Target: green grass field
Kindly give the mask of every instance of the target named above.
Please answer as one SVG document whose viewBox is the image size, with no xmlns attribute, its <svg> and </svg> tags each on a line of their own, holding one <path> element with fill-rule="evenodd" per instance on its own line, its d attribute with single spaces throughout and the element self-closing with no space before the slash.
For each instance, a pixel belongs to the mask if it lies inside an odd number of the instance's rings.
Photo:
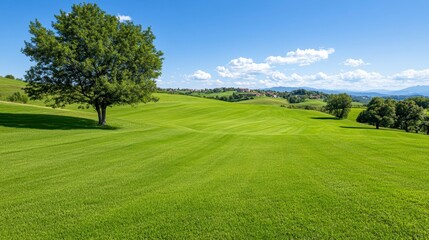
<svg viewBox="0 0 429 240">
<path fill-rule="evenodd" d="M 321 107 L 327 105 L 325 104 L 327 103 L 322 100 L 311 99 L 307 99 L 307 100 L 303 102 L 297 103 L 292 104 L 292 105 L 301 106 L 308 106 Z"/>
<path fill-rule="evenodd" d="M 135 107 L 123 106 L 108 109 L 107 119 L 110 127 L 105 129 L 96 126 L 96 114 L 91 111 L 81 111 L 76 109 L 56 110 L 38 106 L 0 102 L 0 239 L 121 239 L 144 238 L 193 239 L 305 238 L 310 239 L 396 239 L 429 238 L 429 136 L 387 129 L 376 130 L 371 126 L 359 124 L 351 120 L 337 120 L 326 114 L 315 111 L 282 108 L 275 105 L 240 104 L 178 95 L 158 94 L 160 102 Z"/>
</svg>

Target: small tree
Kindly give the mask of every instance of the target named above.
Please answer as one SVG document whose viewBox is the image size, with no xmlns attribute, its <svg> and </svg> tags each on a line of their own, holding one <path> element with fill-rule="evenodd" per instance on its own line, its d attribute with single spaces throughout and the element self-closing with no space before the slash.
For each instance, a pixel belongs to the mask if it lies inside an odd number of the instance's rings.
<svg viewBox="0 0 429 240">
<path fill-rule="evenodd" d="M 368 104 L 367 109 L 361 112 L 357 118 L 357 121 L 363 123 L 368 123 L 376 126 L 376 129 L 379 129 L 380 126 L 387 127 L 394 125 L 395 115 L 395 102 L 390 99 L 385 100 L 385 99 L 378 97 L 373 97 Z"/>
<path fill-rule="evenodd" d="M 15 79 L 15 77 L 13 75 L 9 74 L 4 77 L 10 79 Z"/>
<path fill-rule="evenodd" d="M 329 113 L 334 115 L 339 118 L 347 118 L 348 115 L 352 106 L 352 98 L 348 95 L 344 93 L 340 94 L 333 94 L 328 97 L 327 104 L 325 108 Z"/>
<path fill-rule="evenodd" d="M 425 116 L 425 113 L 423 108 L 418 106 L 414 101 L 410 100 L 404 100 L 406 101 L 401 101 L 396 104 L 396 116 L 397 126 L 402 129 L 403 129 L 407 132 L 411 131 L 412 130 L 419 130 L 418 128 Z"/>
<path fill-rule="evenodd" d="M 31 42 L 26 42 L 23 51 L 36 64 L 27 71 L 26 78 L 28 84 L 25 90 L 31 99 L 40 99 L 44 98 L 51 101 L 53 107 L 62 107 L 68 104 L 76 103 L 86 107 L 93 106 L 97 112 L 99 125 L 106 125 L 106 108 L 113 105 L 122 104 L 135 104 L 139 102 L 145 103 L 156 99 L 151 95 L 156 89 L 155 79 L 160 76 L 162 63 L 162 52 L 157 51 L 153 43 L 155 37 L 150 28 L 143 30 L 140 25 L 134 25 L 131 21 L 120 22 L 117 17 L 107 14 L 94 4 L 81 4 L 72 6 L 72 11 L 67 13 L 62 11 L 55 17 L 56 21 L 52 24 L 53 30 L 47 30 L 38 20 L 30 23 Z"/>
</svg>

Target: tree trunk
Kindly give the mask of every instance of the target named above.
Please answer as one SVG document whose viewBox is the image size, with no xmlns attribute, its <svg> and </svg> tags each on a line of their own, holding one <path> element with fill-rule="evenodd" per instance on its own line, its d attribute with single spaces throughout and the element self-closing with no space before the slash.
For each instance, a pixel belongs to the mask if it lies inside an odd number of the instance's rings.
<svg viewBox="0 0 429 240">
<path fill-rule="evenodd" d="M 102 112 L 100 107 L 98 104 L 95 106 L 98 116 L 98 125 L 102 125 Z"/>
<path fill-rule="evenodd" d="M 100 120 L 99 125 L 104 126 L 106 125 L 106 106 L 102 106 L 101 111 L 101 122 Z"/>
<path fill-rule="evenodd" d="M 376 129 L 379 129 L 379 123 L 376 123 Z"/>
</svg>

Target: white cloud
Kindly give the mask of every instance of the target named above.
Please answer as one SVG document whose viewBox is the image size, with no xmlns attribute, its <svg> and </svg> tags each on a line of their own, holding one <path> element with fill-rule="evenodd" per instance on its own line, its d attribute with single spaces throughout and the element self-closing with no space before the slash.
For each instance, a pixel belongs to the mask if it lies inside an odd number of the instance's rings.
<svg viewBox="0 0 429 240">
<path fill-rule="evenodd" d="M 328 48 L 330 49 L 318 49 L 320 50 L 312 49 L 303 49 L 305 50 L 298 49 L 295 51 L 291 51 L 286 54 L 286 56 L 271 56 L 267 57 L 265 61 L 270 64 L 299 64 L 299 66 L 305 66 L 323 60 L 328 59 L 330 54 L 332 54 L 336 51 L 332 48 Z"/>
<path fill-rule="evenodd" d="M 215 84 L 220 85 L 224 84 L 224 82 L 218 79 L 214 81 Z"/>
<path fill-rule="evenodd" d="M 120 22 L 130 21 L 133 19 L 129 16 L 123 15 L 118 15 L 117 18 L 118 18 Z"/>
<path fill-rule="evenodd" d="M 384 89 L 389 90 L 400 89 L 420 84 L 423 85 L 429 85 L 429 69 L 420 71 L 412 70 L 413 71 L 407 70 L 391 76 L 387 76 L 377 72 L 369 72 L 359 69 L 356 70 L 334 74 L 329 74 L 322 72 L 314 74 L 308 74 L 302 75 L 297 73 L 293 73 L 289 75 L 266 75 L 267 79 L 258 81 L 258 87 L 290 86 L 297 87 L 311 87 L 323 89 L 352 90 L 362 91 L 374 89 Z M 412 76 L 415 77 L 413 80 L 407 79 Z"/>
<path fill-rule="evenodd" d="M 324 72 L 320 72 L 313 74 L 304 74 L 294 73 L 287 75 L 281 72 L 277 71 L 268 72 L 263 75 L 267 79 L 249 79 L 245 81 L 236 81 L 231 84 L 241 87 L 243 86 L 250 87 L 268 87 L 281 86 L 304 87 L 311 87 L 323 89 L 354 90 L 385 89 L 397 89 L 410 86 L 409 84 L 403 81 L 398 81 L 383 75 L 377 72 L 369 72 L 359 69 L 357 70 L 334 74 L 328 74 Z"/>
<path fill-rule="evenodd" d="M 225 84 L 226 83 L 218 79 L 214 80 L 208 79 L 207 80 L 203 80 L 200 82 L 208 86 L 221 86 Z"/>
<path fill-rule="evenodd" d="M 404 88 L 417 85 L 429 85 L 429 69 L 418 70 L 410 69 L 391 75 L 386 75 L 373 71 L 372 72 L 359 69 L 355 69 L 351 71 L 332 73 L 319 72 L 312 74 L 305 74 L 294 72 L 287 74 L 274 64 L 295 64 L 303 66 L 327 59 L 336 51 L 332 48 L 328 49 L 307 49 L 288 52 L 285 57 L 279 56 L 268 56 L 263 63 L 259 63 L 250 58 L 240 57 L 232 60 L 227 64 L 223 66 L 218 66 L 216 70 L 222 80 L 211 80 L 211 78 L 200 82 L 209 85 L 233 86 L 257 88 L 279 86 L 304 87 L 311 87 L 323 89 L 352 90 L 363 91 L 361 90 L 382 89 L 391 90 Z M 342 63 L 347 66 L 356 67 L 368 65 L 364 60 L 348 58 Z M 197 71 L 192 76 L 196 79 L 205 79 L 202 72 Z M 288 68 L 288 72 L 295 69 Z M 232 78 L 232 82 L 227 80 Z"/>
<path fill-rule="evenodd" d="M 410 69 L 403 71 L 392 76 L 394 79 L 401 80 L 429 80 L 429 69 L 419 70 Z"/>
<path fill-rule="evenodd" d="M 284 73 L 277 71 L 273 71 L 267 74 L 270 79 L 277 80 L 286 80 L 288 79 L 286 75 Z"/>
<path fill-rule="evenodd" d="M 223 66 L 218 66 L 216 69 L 218 73 L 221 77 L 230 78 L 238 77 L 241 75 L 239 74 L 235 74 L 231 73 L 231 71 L 230 70 Z"/>
<path fill-rule="evenodd" d="M 297 73 L 293 73 L 289 75 L 285 75 L 282 79 L 270 77 L 269 80 L 260 81 L 259 83 L 267 87 L 280 86 L 307 87 L 311 87 L 325 89 L 339 89 L 358 90 L 362 90 L 370 88 L 378 88 L 386 82 L 385 76 L 375 72 L 368 72 L 361 70 L 355 70 L 357 71 L 344 72 L 346 73 L 332 74 L 332 75 L 322 72 L 314 74 L 310 74 L 302 75 Z M 390 81 L 389 85 L 393 85 L 392 81 Z"/>
<path fill-rule="evenodd" d="M 267 79 L 261 80 L 258 83 L 264 87 L 284 86 L 303 87 L 310 87 L 328 89 L 341 89 L 358 90 L 379 88 L 384 87 L 382 88 L 397 86 L 399 83 L 387 78 L 381 74 L 376 72 L 367 72 L 358 68 L 358 70 L 335 74 L 328 74 L 323 72 L 319 72 L 314 74 L 304 74 L 294 73 L 287 75 L 281 72 L 271 72 L 265 75 Z"/>
<path fill-rule="evenodd" d="M 295 87 L 310 87 L 322 89 L 348 90 L 363 91 L 377 89 L 395 90 L 418 85 L 429 85 L 429 69 L 417 70 L 411 69 L 390 75 L 385 75 L 378 72 L 371 72 L 360 69 L 351 71 L 332 73 L 319 72 L 312 74 L 304 74 L 295 72 L 288 74 L 274 69 L 262 70 L 258 68 L 260 73 L 252 78 L 240 78 L 208 79 L 203 79 L 192 84 L 196 84 L 202 88 L 209 86 L 231 86 L 253 88 L 260 88 L 280 86 Z M 191 82 L 189 76 L 184 83 L 190 84 Z M 161 84 L 167 86 L 171 82 L 167 82 L 162 81 Z M 199 73 L 197 70 L 195 73 Z"/>
<path fill-rule="evenodd" d="M 233 83 L 236 85 L 242 87 L 250 87 L 255 86 L 256 83 L 252 81 L 237 81 Z"/>
<path fill-rule="evenodd" d="M 354 59 L 350 58 L 344 61 L 346 62 L 342 63 L 346 66 L 356 67 L 364 65 L 368 65 L 368 63 L 366 63 L 361 59 Z"/>
<path fill-rule="evenodd" d="M 230 61 L 227 66 L 219 66 L 216 68 L 218 73 L 221 77 L 228 78 L 245 78 L 243 79 L 253 78 L 254 75 L 265 73 L 270 69 L 270 65 L 266 63 L 256 63 L 250 58 L 239 57 Z"/>
<path fill-rule="evenodd" d="M 381 79 L 385 77 L 379 73 L 375 72 L 367 72 L 361 69 L 357 69 L 357 70 L 345 72 L 346 73 L 341 73 L 340 72 L 339 77 L 341 80 L 350 81 L 357 81 L 365 79 L 369 80 L 372 79 Z"/>
<path fill-rule="evenodd" d="M 191 75 L 189 77 L 194 80 L 206 80 L 211 79 L 211 74 L 208 73 L 201 70 L 198 70 L 196 71 Z"/>
</svg>

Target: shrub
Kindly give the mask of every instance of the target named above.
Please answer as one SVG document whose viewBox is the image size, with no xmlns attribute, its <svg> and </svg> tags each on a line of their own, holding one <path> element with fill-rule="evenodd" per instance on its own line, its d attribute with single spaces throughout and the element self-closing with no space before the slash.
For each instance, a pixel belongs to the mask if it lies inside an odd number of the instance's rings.
<svg viewBox="0 0 429 240">
<path fill-rule="evenodd" d="M 14 93 L 6 99 L 11 102 L 17 102 L 24 103 L 24 104 L 28 102 L 28 96 L 24 94 L 21 94 L 20 92 L 16 92 Z"/>
<path fill-rule="evenodd" d="M 321 107 L 317 106 L 307 105 L 303 108 L 306 110 L 311 110 L 320 111 L 321 109 Z"/>
<path fill-rule="evenodd" d="M 318 106 L 306 105 L 298 105 L 291 104 L 287 105 L 281 105 L 282 107 L 286 107 L 290 109 L 300 109 L 307 110 L 322 111 L 322 107 Z"/>
</svg>

